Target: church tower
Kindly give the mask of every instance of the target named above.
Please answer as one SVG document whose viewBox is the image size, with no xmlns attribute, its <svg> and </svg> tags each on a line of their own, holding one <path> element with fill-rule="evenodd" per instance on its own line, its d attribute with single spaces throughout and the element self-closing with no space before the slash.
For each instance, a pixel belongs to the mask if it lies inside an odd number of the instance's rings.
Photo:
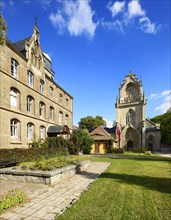
<svg viewBox="0 0 171 220">
<path fill-rule="evenodd" d="M 146 100 L 145 96 L 143 92 L 143 88 L 141 79 L 138 79 L 135 74 L 133 74 L 130 70 L 130 73 L 126 76 L 124 81 L 120 84 L 119 91 L 119 95 L 116 99 L 116 105 L 115 103 L 116 111 L 116 121 L 120 126 L 121 130 L 121 134 L 120 147 L 122 147 L 126 149 L 127 150 L 131 150 L 134 148 L 141 148 L 146 145 L 145 144 L 145 133 L 146 127 L 145 129 L 146 105 Z"/>
</svg>

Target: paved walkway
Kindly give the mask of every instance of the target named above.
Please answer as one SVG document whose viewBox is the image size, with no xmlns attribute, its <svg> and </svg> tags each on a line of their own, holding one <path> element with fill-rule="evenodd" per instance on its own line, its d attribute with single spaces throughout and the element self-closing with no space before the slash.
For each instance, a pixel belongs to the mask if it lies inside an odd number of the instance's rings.
<svg viewBox="0 0 171 220">
<path fill-rule="evenodd" d="M 106 170 L 110 163 L 106 162 L 91 162 L 90 168 L 88 170 L 74 176 L 52 187 L 43 187 L 39 193 L 34 193 L 30 197 L 30 201 L 8 211 L 1 215 L 0 219 L 7 220 L 53 220 L 57 216 L 64 212 L 66 208 L 71 206 L 78 199 L 82 192 L 84 192 L 99 175 Z"/>
</svg>

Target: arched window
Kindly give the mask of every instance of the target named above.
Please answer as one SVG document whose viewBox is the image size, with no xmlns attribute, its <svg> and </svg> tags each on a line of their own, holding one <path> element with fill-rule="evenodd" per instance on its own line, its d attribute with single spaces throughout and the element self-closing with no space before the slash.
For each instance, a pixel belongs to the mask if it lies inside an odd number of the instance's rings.
<svg viewBox="0 0 171 220">
<path fill-rule="evenodd" d="M 19 106 L 20 102 L 19 104 L 20 99 L 20 95 L 19 91 L 15 88 L 11 88 L 10 91 L 10 105 L 11 107 L 19 109 Z"/>
<path fill-rule="evenodd" d="M 11 74 L 13 78 L 18 79 L 19 66 L 18 62 L 14 59 L 11 59 Z"/>
<path fill-rule="evenodd" d="M 34 98 L 31 96 L 27 96 L 27 111 L 30 113 L 34 114 Z"/>
<path fill-rule="evenodd" d="M 63 123 L 63 114 L 61 110 L 59 113 L 59 124 L 62 125 Z"/>
<path fill-rule="evenodd" d="M 136 122 L 136 118 L 135 111 L 131 109 L 129 109 L 128 113 L 126 115 L 126 124 L 130 124 L 129 123 L 133 125 L 135 125 Z"/>
<path fill-rule="evenodd" d="M 32 140 L 34 137 L 34 124 L 32 123 L 28 123 L 27 126 L 27 139 Z"/>
<path fill-rule="evenodd" d="M 33 73 L 29 71 L 28 72 L 28 86 L 31 88 L 33 88 Z"/>
<path fill-rule="evenodd" d="M 59 104 L 62 105 L 63 98 L 62 94 L 60 94 L 59 99 Z"/>
<path fill-rule="evenodd" d="M 42 102 L 40 102 L 39 105 L 39 115 L 44 118 L 45 118 L 45 112 L 46 114 L 45 109 L 45 104 Z"/>
<path fill-rule="evenodd" d="M 16 140 L 20 140 L 20 121 L 16 119 L 11 119 L 10 124 L 11 130 L 10 128 L 11 134 L 11 139 Z"/>
<path fill-rule="evenodd" d="M 69 106 L 69 101 L 66 97 L 66 108 L 70 107 Z"/>
<path fill-rule="evenodd" d="M 65 125 L 68 125 L 69 123 L 69 117 L 66 113 L 65 118 Z"/>
<path fill-rule="evenodd" d="M 39 129 L 40 131 L 40 139 L 45 139 L 46 135 L 46 130 L 44 126 L 43 125 L 39 127 L 41 128 Z"/>
<path fill-rule="evenodd" d="M 54 109 L 51 105 L 49 108 L 49 119 L 52 121 L 54 121 Z"/>
</svg>

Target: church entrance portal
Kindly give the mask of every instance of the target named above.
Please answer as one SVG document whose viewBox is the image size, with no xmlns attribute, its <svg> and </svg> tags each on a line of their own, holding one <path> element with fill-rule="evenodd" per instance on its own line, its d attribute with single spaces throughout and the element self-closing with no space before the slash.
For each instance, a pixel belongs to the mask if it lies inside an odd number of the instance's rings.
<svg viewBox="0 0 171 220">
<path fill-rule="evenodd" d="M 128 151 L 132 151 L 134 146 L 134 144 L 132 140 L 129 140 L 127 143 L 127 149 Z"/>
</svg>

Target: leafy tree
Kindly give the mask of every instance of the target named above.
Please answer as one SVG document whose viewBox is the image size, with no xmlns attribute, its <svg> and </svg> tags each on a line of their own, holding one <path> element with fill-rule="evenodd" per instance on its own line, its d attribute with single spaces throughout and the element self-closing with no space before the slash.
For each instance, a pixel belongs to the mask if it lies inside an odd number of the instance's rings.
<svg viewBox="0 0 171 220">
<path fill-rule="evenodd" d="M 106 122 L 101 116 L 97 116 L 94 118 L 91 116 L 86 116 L 88 117 L 81 118 L 79 124 L 80 129 L 88 129 L 88 130 L 92 128 L 93 129 L 97 128 L 99 126 L 106 126 Z"/>
<path fill-rule="evenodd" d="M 171 113 L 169 110 L 168 112 L 162 115 L 157 116 L 151 119 L 151 121 L 155 122 L 153 123 L 158 123 L 160 124 L 161 134 L 161 142 L 162 144 L 166 144 L 171 145 Z"/>
<path fill-rule="evenodd" d="M 75 131 L 71 134 L 70 140 L 74 143 L 72 144 L 74 144 L 78 146 L 80 150 L 84 151 L 83 152 L 83 153 L 88 154 L 90 154 L 91 149 L 91 145 L 95 142 L 94 141 L 89 135 L 88 131 L 85 129 L 79 129 Z"/>
</svg>

